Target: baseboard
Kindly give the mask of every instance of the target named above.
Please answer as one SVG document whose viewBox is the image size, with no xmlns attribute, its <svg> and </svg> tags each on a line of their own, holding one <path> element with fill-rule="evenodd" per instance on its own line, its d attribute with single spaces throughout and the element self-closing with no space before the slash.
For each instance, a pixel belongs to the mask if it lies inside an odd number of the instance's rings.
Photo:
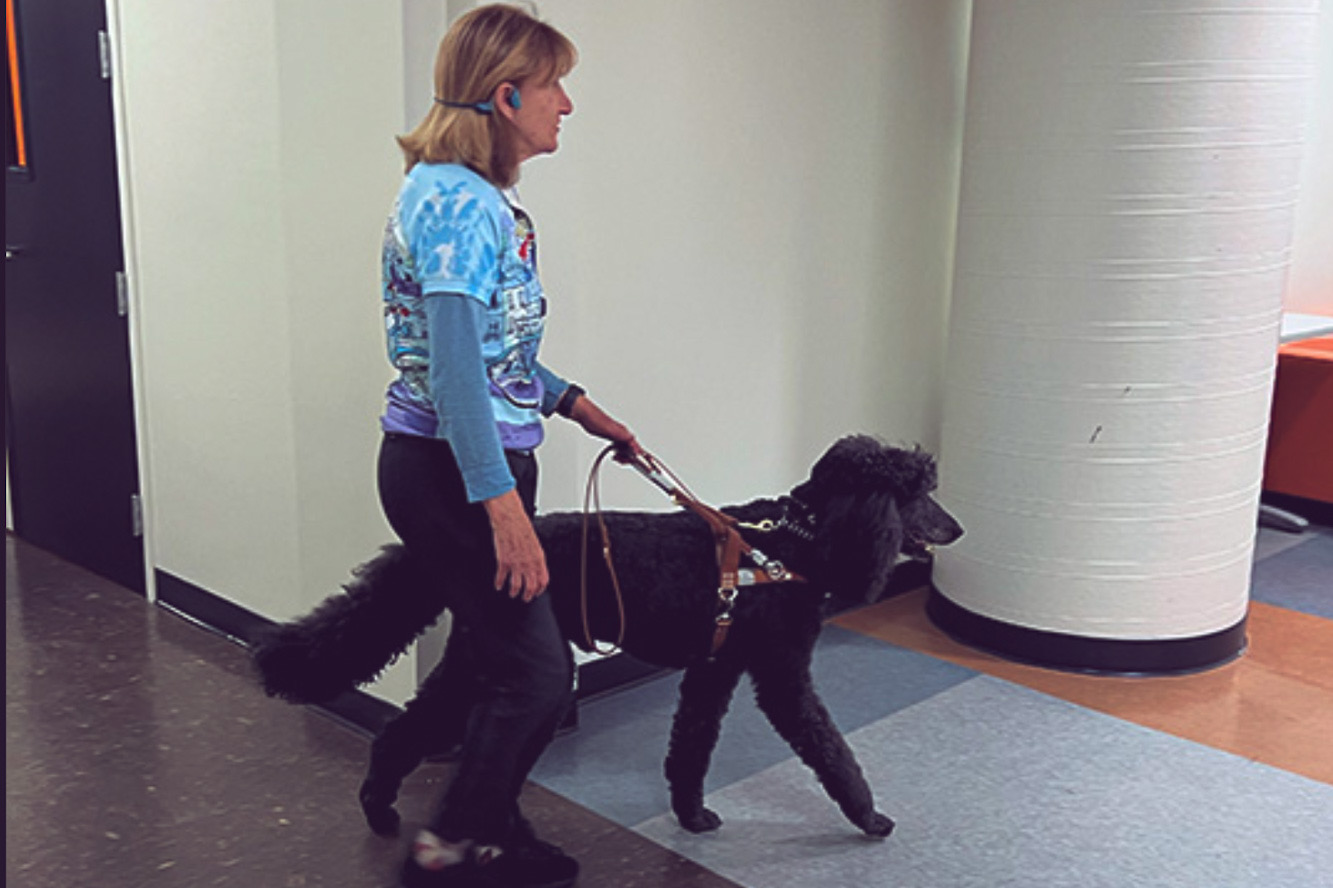
<svg viewBox="0 0 1333 888">
<path fill-rule="evenodd" d="M 1325 527 L 1333 527 L 1333 503 L 1269 491 L 1262 493 L 1261 502 L 1303 518 L 1311 523 Z"/>
<path fill-rule="evenodd" d="M 155 572 L 157 586 L 158 604 L 189 621 L 245 647 L 252 647 L 261 630 L 274 625 L 273 621 L 158 568 Z M 371 736 L 377 734 L 389 720 L 401 712 L 401 707 L 359 690 L 353 690 L 314 707 L 356 731 Z"/>
<path fill-rule="evenodd" d="M 1242 619 L 1231 627 L 1199 637 L 1155 640 L 1092 638 L 1020 626 L 975 613 L 959 605 L 933 588 L 926 607 L 929 617 L 941 630 L 962 643 L 1006 659 L 1038 666 L 1086 673 L 1116 675 L 1162 675 L 1200 672 L 1225 664 L 1243 653 L 1246 643 L 1246 620 Z"/>
<path fill-rule="evenodd" d="M 158 603 L 191 621 L 244 646 L 251 647 L 259 630 L 272 625 L 273 621 L 158 568 L 155 572 Z"/>
<path fill-rule="evenodd" d="M 636 685 L 674 670 L 641 661 L 624 652 L 585 663 L 578 667 L 578 681 L 577 700 L 583 701 Z"/>
</svg>

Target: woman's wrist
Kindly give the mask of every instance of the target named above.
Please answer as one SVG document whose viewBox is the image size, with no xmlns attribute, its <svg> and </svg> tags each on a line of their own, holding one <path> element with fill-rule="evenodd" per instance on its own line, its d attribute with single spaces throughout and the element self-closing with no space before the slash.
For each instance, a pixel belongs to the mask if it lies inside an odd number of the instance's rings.
<svg viewBox="0 0 1333 888">
<path fill-rule="evenodd" d="M 512 519 L 520 512 L 524 512 L 521 499 L 516 489 L 512 488 L 502 494 L 482 500 L 482 504 L 493 527 Z"/>
<path fill-rule="evenodd" d="M 641 450 L 632 431 L 604 411 L 590 399 L 586 397 L 580 397 L 575 401 L 570 418 L 577 423 L 589 434 L 611 441 L 630 453 L 636 453 Z"/>
<path fill-rule="evenodd" d="M 586 395 L 586 391 L 576 384 L 570 384 L 562 394 L 555 405 L 554 412 L 567 419 L 573 419 L 573 413 L 575 404 Z"/>
</svg>

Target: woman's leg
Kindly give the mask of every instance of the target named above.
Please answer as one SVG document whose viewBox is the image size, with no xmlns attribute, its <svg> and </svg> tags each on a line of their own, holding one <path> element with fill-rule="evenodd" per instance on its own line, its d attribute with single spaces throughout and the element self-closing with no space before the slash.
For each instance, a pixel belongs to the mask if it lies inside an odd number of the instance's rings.
<svg viewBox="0 0 1333 888">
<path fill-rule="evenodd" d="M 460 623 L 455 623 L 448 638 L 444 656 L 419 687 L 415 696 L 407 702 L 402 712 L 384 725 L 372 744 L 368 772 L 358 793 L 365 818 L 373 831 L 382 835 L 397 834 L 400 819 L 393 806 L 403 780 L 431 754 L 446 751 L 456 754 L 461 747 L 476 694 L 473 669 L 468 651 L 467 633 Z"/>
<path fill-rule="evenodd" d="M 481 505 L 467 503 L 460 474 L 447 443 L 387 435 L 380 457 L 380 492 L 386 515 L 405 545 L 451 579 L 450 608 L 455 619 L 466 625 L 478 692 L 455 776 L 432 825 L 437 835 L 449 842 L 472 840 L 481 844 L 504 844 L 514 824 L 518 794 L 534 762 L 550 740 L 569 701 L 572 687 L 572 659 L 546 595 L 527 604 L 493 588 L 495 562 L 489 522 Z M 530 458 L 510 460 L 521 492 L 531 508 L 536 486 L 535 463 Z"/>
<path fill-rule="evenodd" d="M 473 708 L 456 773 L 432 826 L 445 839 L 472 838 L 483 844 L 503 844 L 510 837 L 519 794 L 533 764 L 549 742 L 571 697 L 572 665 L 568 647 L 561 636 L 548 599 L 543 596 L 526 605 L 495 592 L 495 599 L 476 608 L 467 618 L 480 698 Z"/>
</svg>

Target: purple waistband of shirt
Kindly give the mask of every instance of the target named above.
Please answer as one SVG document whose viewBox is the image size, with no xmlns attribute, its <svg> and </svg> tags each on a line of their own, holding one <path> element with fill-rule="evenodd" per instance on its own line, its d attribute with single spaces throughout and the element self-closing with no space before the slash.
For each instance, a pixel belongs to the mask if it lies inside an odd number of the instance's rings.
<svg viewBox="0 0 1333 888">
<path fill-rule="evenodd" d="M 434 411 L 411 400 L 400 390 L 394 390 L 400 384 L 396 381 L 390 387 L 387 395 L 385 412 L 381 418 L 381 427 L 384 432 L 414 435 L 425 437 L 436 437 L 438 432 L 438 417 Z M 496 421 L 502 448 L 508 451 L 532 452 L 544 441 L 544 430 L 541 422 L 514 424 Z"/>
<path fill-rule="evenodd" d="M 513 425 L 502 422 L 497 422 L 502 447 L 508 451 L 530 452 L 536 449 L 544 439 L 544 430 L 540 422 L 520 425 Z"/>
<path fill-rule="evenodd" d="M 435 437 L 438 429 L 438 418 L 434 411 L 417 404 L 394 389 L 401 384 L 396 381 L 389 388 L 386 399 L 386 408 L 381 420 L 382 431 L 429 437 Z"/>
</svg>

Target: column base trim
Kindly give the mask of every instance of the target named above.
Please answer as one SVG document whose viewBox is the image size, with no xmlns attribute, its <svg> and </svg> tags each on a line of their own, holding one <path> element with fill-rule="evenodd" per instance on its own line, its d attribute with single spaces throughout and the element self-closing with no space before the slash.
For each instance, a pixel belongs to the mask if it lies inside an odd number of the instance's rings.
<svg viewBox="0 0 1333 888">
<path fill-rule="evenodd" d="M 1020 626 L 975 613 L 954 602 L 933 586 L 927 605 L 927 614 L 935 625 L 956 640 L 975 648 L 1016 662 L 1068 671 L 1115 675 L 1166 675 L 1205 671 L 1225 664 L 1242 655 L 1246 646 L 1246 618 L 1224 629 L 1198 637 L 1142 640 L 1087 637 Z"/>
</svg>

